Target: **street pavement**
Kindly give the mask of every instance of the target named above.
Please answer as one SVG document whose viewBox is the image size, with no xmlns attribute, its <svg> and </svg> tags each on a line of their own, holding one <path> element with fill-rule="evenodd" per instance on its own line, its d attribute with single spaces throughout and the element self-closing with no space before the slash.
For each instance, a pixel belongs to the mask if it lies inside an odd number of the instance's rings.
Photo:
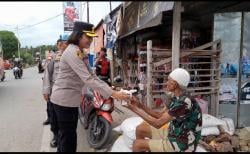
<svg viewBox="0 0 250 154">
<path fill-rule="evenodd" d="M 0 82 L 0 148 L 0 152 L 53 152 L 57 150 L 50 147 L 49 143 L 52 137 L 52 133 L 50 131 L 50 125 L 45 126 L 41 125 L 46 118 L 46 103 L 43 99 L 42 94 L 42 78 L 43 74 L 38 74 L 38 70 L 37 67 L 35 67 L 24 69 L 24 74 L 22 79 L 15 79 L 11 70 L 6 70 L 6 78 L 4 82 Z M 78 138 L 78 142 L 77 151 L 82 152 L 108 151 L 115 139 L 119 136 L 113 131 L 110 142 L 106 148 L 99 150 L 95 150 L 89 147 L 86 138 L 86 133 L 79 120 L 77 130 Z M 136 115 L 125 108 L 121 106 L 119 102 L 116 102 L 116 107 L 122 111 L 120 112 L 116 112 L 117 110 L 112 113 L 113 118 L 114 122 L 112 125 L 114 127 L 118 126 L 125 118 L 130 117 Z"/>
</svg>

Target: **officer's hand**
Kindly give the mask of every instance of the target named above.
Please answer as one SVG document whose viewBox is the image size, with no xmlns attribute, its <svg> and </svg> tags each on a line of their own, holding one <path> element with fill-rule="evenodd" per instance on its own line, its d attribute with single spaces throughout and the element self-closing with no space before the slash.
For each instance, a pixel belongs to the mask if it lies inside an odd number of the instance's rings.
<svg viewBox="0 0 250 154">
<path fill-rule="evenodd" d="M 47 103 L 49 100 L 49 95 L 47 94 L 43 94 L 43 96 Z"/>
<path fill-rule="evenodd" d="M 115 99 L 127 101 L 129 101 L 130 97 L 130 95 L 120 91 L 113 91 L 112 95 L 111 96 Z"/>
</svg>

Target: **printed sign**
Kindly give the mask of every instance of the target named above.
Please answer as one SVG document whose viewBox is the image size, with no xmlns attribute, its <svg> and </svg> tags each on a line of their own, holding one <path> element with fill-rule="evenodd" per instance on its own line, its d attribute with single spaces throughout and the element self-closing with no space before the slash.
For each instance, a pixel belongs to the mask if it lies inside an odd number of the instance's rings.
<svg viewBox="0 0 250 154">
<path fill-rule="evenodd" d="M 63 2 L 64 19 L 64 31 L 71 31 L 73 30 L 73 26 L 75 21 L 80 20 L 80 16 L 79 18 L 81 8 L 81 4 L 80 2 L 76 2 L 66 1 L 68 2 Z"/>
</svg>

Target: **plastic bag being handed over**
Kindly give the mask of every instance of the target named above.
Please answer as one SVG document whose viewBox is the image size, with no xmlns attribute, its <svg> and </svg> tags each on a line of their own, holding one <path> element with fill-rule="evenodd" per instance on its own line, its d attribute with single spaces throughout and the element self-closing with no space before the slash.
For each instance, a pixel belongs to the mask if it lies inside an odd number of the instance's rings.
<svg viewBox="0 0 250 154">
<path fill-rule="evenodd" d="M 130 95 L 130 98 L 132 98 L 134 92 L 135 93 L 138 91 L 135 89 L 127 90 L 121 89 L 120 91 Z M 123 106 L 127 106 L 129 104 L 125 101 L 121 101 L 121 103 Z"/>
</svg>

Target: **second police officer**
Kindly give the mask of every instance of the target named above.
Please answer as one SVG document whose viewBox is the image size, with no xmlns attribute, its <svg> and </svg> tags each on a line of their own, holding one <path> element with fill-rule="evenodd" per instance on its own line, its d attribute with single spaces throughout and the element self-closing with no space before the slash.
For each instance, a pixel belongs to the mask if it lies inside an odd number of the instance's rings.
<svg viewBox="0 0 250 154">
<path fill-rule="evenodd" d="M 67 42 L 69 35 L 67 34 L 62 34 L 57 42 L 57 46 L 58 50 L 53 56 L 46 66 L 44 74 L 43 85 L 43 94 L 44 98 L 47 102 L 47 108 L 48 122 L 49 122 L 51 126 L 51 130 L 53 133 L 53 138 L 49 145 L 52 147 L 56 147 L 57 145 L 58 127 L 55 118 L 55 111 L 54 111 L 52 103 L 50 101 L 50 97 L 52 92 L 52 88 L 54 84 L 58 74 L 59 70 L 59 65 L 61 57 L 63 53 L 67 46 Z"/>
</svg>

